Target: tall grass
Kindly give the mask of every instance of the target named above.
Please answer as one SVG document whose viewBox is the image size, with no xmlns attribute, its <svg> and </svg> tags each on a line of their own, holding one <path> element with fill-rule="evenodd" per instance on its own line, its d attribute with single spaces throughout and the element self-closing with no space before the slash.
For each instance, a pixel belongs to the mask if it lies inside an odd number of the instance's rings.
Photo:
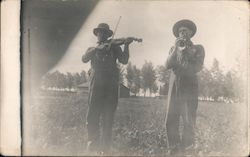
<svg viewBox="0 0 250 157">
<path fill-rule="evenodd" d="M 32 112 L 28 112 L 24 121 L 33 126 L 25 125 L 25 132 L 29 132 L 28 138 L 25 138 L 25 153 L 29 155 L 87 155 L 85 150 L 86 146 L 87 134 L 85 123 L 88 105 L 87 104 L 87 95 L 79 93 L 51 92 L 38 92 L 33 99 L 32 104 L 25 106 Z M 113 148 L 114 155 L 167 155 L 168 147 L 166 132 L 164 123 L 167 104 L 166 99 L 144 98 L 121 98 L 119 103 L 115 117 L 115 121 L 113 129 Z M 211 102 L 200 102 L 198 107 L 196 131 L 196 139 L 197 147 L 195 151 L 195 155 L 201 156 L 204 155 L 215 156 L 236 155 L 247 155 L 247 105 L 243 104 L 230 104 Z"/>
</svg>

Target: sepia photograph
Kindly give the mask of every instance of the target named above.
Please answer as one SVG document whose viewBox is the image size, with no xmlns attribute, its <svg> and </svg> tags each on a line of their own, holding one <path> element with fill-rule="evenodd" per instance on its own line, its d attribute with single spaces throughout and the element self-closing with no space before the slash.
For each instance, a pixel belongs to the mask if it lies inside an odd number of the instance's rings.
<svg viewBox="0 0 250 157">
<path fill-rule="evenodd" d="M 249 1 L 179 1 L 143 0 L 139 1 L 111 0 L 22 0 L 20 10 L 21 104 L 21 155 L 26 156 L 249 156 L 248 111 L 248 102 L 249 28 Z"/>
</svg>

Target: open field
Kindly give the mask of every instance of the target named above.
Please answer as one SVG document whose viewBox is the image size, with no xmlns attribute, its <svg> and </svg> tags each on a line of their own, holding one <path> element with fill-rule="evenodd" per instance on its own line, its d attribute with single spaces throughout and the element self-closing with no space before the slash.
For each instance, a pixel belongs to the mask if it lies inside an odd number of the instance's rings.
<svg viewBox="0 0 250 157">
<path fill-rule="evenodd" d="M 35 95 L 30 106 L 25 106 L 24 129 L 24 147 L 25 149 L 24 154 L 35 155 L 86 155 L 85 151 L 87 135 L 85 121 L 87 110 L 87 94 L 59 92 L 38 92 Z M 166 99 L 144 98 L 123 98 L 119 100 L 118 110 L 117 109 L 113 131 L 113 150 L 115 155 L 166 155 L 167 151 L 167 140 L 165 126 L 164 122 L 167 104 Z M 230 104 L 211 102 L 200 102 L 198 110 L 197 121 L 196 140 L 197 142 L 196 155 L 201 156 L 205 155 L 210 156 L 247 155 L 247 104 Z"/>
</svg>

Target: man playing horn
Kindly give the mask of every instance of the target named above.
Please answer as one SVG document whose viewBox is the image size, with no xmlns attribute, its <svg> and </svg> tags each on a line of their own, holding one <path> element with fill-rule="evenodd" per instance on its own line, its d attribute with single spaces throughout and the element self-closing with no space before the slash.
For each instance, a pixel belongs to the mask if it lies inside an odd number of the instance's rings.
<svg viewBox="0 0 250 157">
<path fill-rule="evenodd" d="M 167 69 L 171 69 L 171 74 L 169 83 L 168 102 L 168 108 L 166 120 L 166 125 L 169 144 L 170 154 L 174 154 L 182 150 L 186 150 L 194 146 L 195 125 L 196 117 L 196 112 L 198 104 L 198 86 L 197 73 L 202 69 L 205 55 L 204 49 L 202 45 L 194 45 L 191 39 L 196 32 L 196 25 L 192 21 L 188 20 L 181 20 L 176 23 L 173 28 L 173 32 L 176 38 L 177 38 L 174 46 L 170 50 L 169 55 L 167 59 L 166 65 Z M 182 117 L 184 128 L 182 133 L 182 137 L 180 137 L 179 127 L 180 117 Z"/>
</svg>

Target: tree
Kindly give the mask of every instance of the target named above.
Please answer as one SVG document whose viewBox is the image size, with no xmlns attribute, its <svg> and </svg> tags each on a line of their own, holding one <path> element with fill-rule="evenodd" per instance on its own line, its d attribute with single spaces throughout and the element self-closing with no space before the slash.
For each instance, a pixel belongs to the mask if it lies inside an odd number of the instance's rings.
<svg viewBox="0 0 250 157">
<path fill-rule="evenodd" d="M 164 84 L 160 87 L 160 95 L 167 95 L 169 86 L 169 82 L 170 76 L 171 71 L 166 68 L 166 66 L 158 66 L 156 69 L 157 73 L 157 77 L 160 82 Z"/>
<path fill-rule="evenodd" d="M 133 80 L 135 76 L 134 75 L 133 67 L 132 66 L 131 62 L 129 62 L 126 68 L 126 77 L 128 88 L 131 89 L 133 84 Z"/>
<path fill-rule="evenodd" d="M 83 69 L 80 74 L 80 79 L 81 77 L 80 82 L 80 84 L 85 83 L 83 82 L 87 82 L 87 74 Z"/>
<path fill-rule="evenodd" d="M 70 89 L 73 87 L 74 83 L 74 78 L 72 74 L 68 72 L 67 71 L 66 79 L 65 83 L 66 81 L 66 87 Z"/>
<path fill-rule="evenodd" d="M 210 87 L 210 91 L 209 95 L 211 95 L 211 97 L 215 100 L 219 100 L 217 99 L 221 96 L 223 96 L 223 84 L 225 80 L 224 81 L 224 77 L 222 71 L 219 66 L 219 61 L 216 59 L 214 59 L 212 67 L 210 71 L 213 81 L 211 83 Z"/>
<path fill-rule="evenodd" d="M 77 87 L 77 85 L 81 84 L 81 77 L 79 73 L 78 72 L 74 74 L 73 75 L 73 87 Z"/>
<path fill-rule="evenodd" d="M 156 73 L 152 63 L 150 62 L 145 61 L 145 62 L 141 70 L 142 82 L 142 87 L 144 91 L 144 97 L 145 95 L 147 90 L 149 89 L 151 95 L 151 93 L 156 80 Z"/>
<path fill-rule="evenodd" d="M 78 72 L 73 74 L 69 72 L 67 72 L 67 74 L 62 73 L 58 71 L 52 72 L 54 73 L 47 73 L 47 74 L 43 76 L 42 81 L 42 86 L 46 88 L 50 87 L 63 88 L 67 88 L 71 89 L 72 87 L 76 87 L 78 85 L 87 81 L 87 75 L 85 71 L 84 70 L 79 74 Z"/>
<path fill-rule="evenodd" d="M 246 89 L 247 90 L 246 86 L 247 82 L 246 78 L 247 78 L 246 76 L 240 67 L 235 67 L 237 68 L 233 69 L 230 71 L 231 75 L 232 83 L 231 87 L 233 94 L 233 99 L 238 100 L 242 102 L 247 97 L 246 93 L 247 93 Z"/>
<path fill-rule="evenodd" d="M 53 83 L 51 77 L 51 73 L 46 73 L 42 78 L 41 86 L 46 87 L 44 88 L 52 87 Z"/>
<path fill-rule="evenodd" d="M 133 74 L 132 85 L 133 83 L 131 90 L 131 92 L 135 93 L 136 96 L 138 92 L 139 93 L 141 86 L 141 72 L 139 68 L 138 70 L 134 64 L 133 69 Z"/>
<path fill-rule="evenodd" d="M 64 86 L 64 81 L 65 79 L 64 74 L 60 73 L 62 72 L 56 71 L 52 73 L 51 76 L 52 83 L 52 87 L 61 88 L 65 87 Z"/>
<path fill-rule="evenodd" d="M 170 70 L 167 69 L 166 66 L 161 66 L 163 65 L 159 66 L 156 68 L 156 69 L 158 77 L 158 80 L 163 83 L 168 83 L 169 81 L 170 74 Z"/>
<path fill-rule="evenodd" d="M 222 96 L 229 98 L 233 98 L 235 97 L 234 93 L 234 89 L 233 78 L 231 71 L 230 71 L 226 73 L 225 77 L 224 90 L 224 95 Z"/>
<path fill-rule="evenodd" d="M 237 97 L 239 101 L 243 102 L 244 101 L 248 98 L 248 88 L 246 88 L 248 85 L 248 79 L 247 81 L 248 75 L 248 66 L 246 66 L 248 62 L 247 61 L 245 58 L 241 58 L 240 57 L 236 58 L 236 65 L 234 70 L 231 71 L 233 71 L 232 75 L 234 92 L 235 97 Z"/>
<path fill-rule="evenodd" d="M 151 92 L 152 93 L 157 93 L 158 89 L 158 87 L 155 81 L 152 87 Z"/>
<path fill-rule="evenodd" d="M 211 91 L 212 83 L 213 79 L 211 74 L 209 70 L 208 69 L 204 67 L 198 74 L 199 91 L 199 96 L 204 97 L 210 97 L 212 92 Z"/>
<path fill-rule="evenodd" d="M 139 93 L 141 86 L 141 72 L 139 68 L 138 70 L 136 66 L 131 64 L 131 62 L 129 62 L 126 68 L 126 78 L 128 87 L 132 93 L 134 93 L 136 96 L 138 92 Z"/>
<path fill-rule="evenodd" d="M 117 64 L 119 75 L 119 82 L 120 84 L 124 84 L 124 70 L 125 70 L 121 64 Z"/>
</svg>

